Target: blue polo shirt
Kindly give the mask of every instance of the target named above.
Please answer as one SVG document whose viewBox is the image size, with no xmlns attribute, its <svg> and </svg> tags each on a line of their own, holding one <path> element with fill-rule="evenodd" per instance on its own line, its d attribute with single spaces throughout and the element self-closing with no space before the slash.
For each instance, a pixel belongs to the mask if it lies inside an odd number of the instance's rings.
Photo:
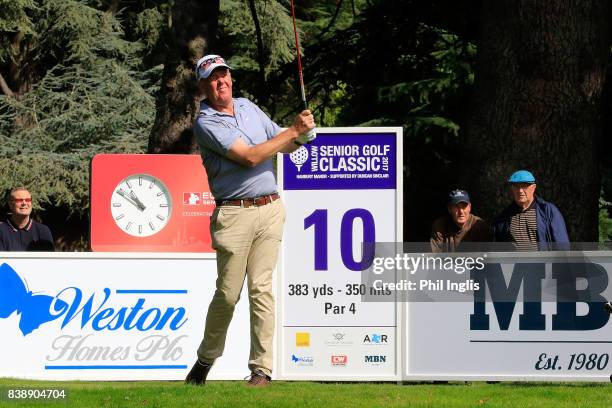
<svg viewBox="0 0 612 408">
<path fill-rule="evenodd" d="M 246 145 L 253 146 L 271 139 L 281 131 L 280 127 L 275 123 L 258 107 L 250 101 L 244 98 L 234 98 L 234 116 L 215 110 L 204 101 L 201 102 L 199 115 L 194 125 L 194 133 L 198 143 L 212 193 L 216 199 L 243 198 L 252 198 L 277 192 L 277 187 L 273 169 L 272 160 L 268 160 L 252 168 L 244 166 L 228 158 L 227 153 L 234 142 L 240 138 Z"/>
<path fill-rule="evenodd" d="M 52 234 L 49 228 L 45 225 L 37 222 L 31 219 L 24 228 L 19 228 L 11 222 L 10 218 L 6 218 L 5 222 L 0 222 L 0 251 L 53 251 L 54 249 Z"/>
</svg>

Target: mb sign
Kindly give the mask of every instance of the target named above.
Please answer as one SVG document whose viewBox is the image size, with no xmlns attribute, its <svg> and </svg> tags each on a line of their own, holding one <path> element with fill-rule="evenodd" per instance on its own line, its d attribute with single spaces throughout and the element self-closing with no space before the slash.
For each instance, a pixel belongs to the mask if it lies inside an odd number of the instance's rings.
<svg viewBox="0 0 612 408">
<path fill-rule="evenodd" d="M 486 289 L 488 289 L 500 330 L 508 330 L 512 319 L 520 289 L 523 293 L 523 313 L 519 316 L 518 327 L 520 331 L 545 331 L 547 326 L 546 317 L 542 310 L 543 296 L 548 295 L 550 300 L 556 302 L 556 312 L 552 316 L 550 327 L 551 331 L 584 331 L 600 329 L 607 324 L 610 316 L 603 306 L 607 301 L 603 294 L 608 288 L 608 274 L 602 265 L 590 262 L 580 263 L 555 263 L 553 258 L 550 264 L 552 271 L 552 281 L 546 279 L 546 265 L 544 257 L 541 263 L 518 263 L 513 265 L 510 281 L 506 283 L 501 263 L 487 264 L 485 268 L 471 273 L 471 278 L 480 284 L 481 289 L 476 292 L 474 298 L 474 311 L 470 318 L 470 330 L 490 330 L 489 315 L 485 308 Z M 576 307 L 581 303 L 587 306 L 587 314 L 579 314 Z M 580 281 L 584 282 L 581 289 L 577 289 Z M 544 294 L 545 286 L 549 292 Z"/>
<path fill-rule="evenodd" d="M 471 272 L 471 279 L 479 284 L 480 289 L 475 291 L 472 299 L 460 302 L 412 303 L 407 305 L 406 377 L 425 379 L 457 379 L 462 378 L 498 380 L 568 380 L 609 381 L 612 367 L 609 363 L 612 340 L 612 328 L 609 322 L 610 316 L 602 306 L 612 297 L 608 275 L 612 270 L 612 252 L 542 252 L 538 253 L 490 253 L 485 269 Z M 421 329 L 430 321 L 427 331 Z"/>
</svg>

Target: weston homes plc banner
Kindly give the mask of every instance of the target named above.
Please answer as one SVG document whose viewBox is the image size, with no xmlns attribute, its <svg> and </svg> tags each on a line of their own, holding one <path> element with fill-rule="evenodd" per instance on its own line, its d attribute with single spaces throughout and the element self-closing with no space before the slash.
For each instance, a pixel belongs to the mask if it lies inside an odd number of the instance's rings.
<svg viewBox="0 0 612 408">
<path fill-rule="evenodd" d="M 3 338 L 0 354 L 0 377 L 10 377 L 40 379 L 125 380 L 154 379 L 183 379 L 195 358 L 195 352 L 202 337 L 207 306 L 214 290 L 216 269 L 214 257 L 204 258 L 183 254 L 181 258 L 160 254 L 132 255 L 107 253 L 103 255 L 93 254 L 58 254 L 17 256 L 8 255 L 0 259 L 0 328 Z M 248 326 L 248 303 L 238 305 L 228 337 L 227 352 L 211 378 L 238 378 L 245 375 L 248 357 L 248 337 L 238 330 Z"/>
</svg>

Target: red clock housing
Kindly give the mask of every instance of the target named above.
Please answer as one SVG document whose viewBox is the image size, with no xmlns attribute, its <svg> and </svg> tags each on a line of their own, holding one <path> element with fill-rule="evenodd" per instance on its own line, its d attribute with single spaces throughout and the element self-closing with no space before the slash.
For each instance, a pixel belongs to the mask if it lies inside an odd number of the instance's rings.
<svg viewBox="0 0 612 408">
<path fill-rule="evenodd" d="M 106 154 L 101 154 L 94 157 L 91 164 L 90 209 L 90 241 L 92 251 L 113 252 L 213 252 L 209 228 L 211 215 L 215 206 L 200 155 Z M 172 207 L 169 220 L 163 229 L 153 235 L 145 237 L 132 236 L 120 229 L 111 213 L 111 196 L 122 180 L 133 174 L 145 174 L 159 179 L 167 188 L 171 196 Z"/>
</svg>

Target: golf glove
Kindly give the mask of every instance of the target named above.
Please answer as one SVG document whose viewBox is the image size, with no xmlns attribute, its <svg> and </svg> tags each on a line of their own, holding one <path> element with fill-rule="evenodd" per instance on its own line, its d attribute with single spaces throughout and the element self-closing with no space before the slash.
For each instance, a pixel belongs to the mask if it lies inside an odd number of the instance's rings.
<svg viewBox="0 0 612 408">
<path fill-rule="evenodd" d="M 295 139 L 295 143 L 299 145 L 303 145 L 311 142 L 315 140 L 317 136 L 316 137 L 316 133 L 315 129 L 310 129 L 308 132 L 301 134 Z"/>
</svg>

